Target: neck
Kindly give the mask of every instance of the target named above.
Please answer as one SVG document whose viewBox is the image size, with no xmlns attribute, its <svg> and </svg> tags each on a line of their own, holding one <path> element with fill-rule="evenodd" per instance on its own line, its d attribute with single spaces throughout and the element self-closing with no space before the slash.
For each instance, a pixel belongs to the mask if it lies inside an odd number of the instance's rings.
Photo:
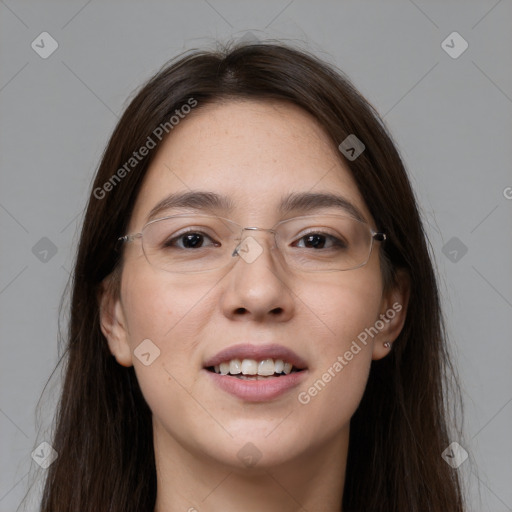
<svg viewBox="0 0 512 512">
<path fill-rule="evenodd" d="M 341 509 L 348 445 L 348 427 L 337 436 L 307 450 L 291 460 L 271 465 L 256 464 L 252 467 L 228 465 L 187 449 L 170 436 L 154 419 L 154 441 L 157 478 L 157 497 L 154 512 L 233 512 L 241 510 L 245 512 L 275 512 L 309 510 L 330 512 Z"/>
</svg>

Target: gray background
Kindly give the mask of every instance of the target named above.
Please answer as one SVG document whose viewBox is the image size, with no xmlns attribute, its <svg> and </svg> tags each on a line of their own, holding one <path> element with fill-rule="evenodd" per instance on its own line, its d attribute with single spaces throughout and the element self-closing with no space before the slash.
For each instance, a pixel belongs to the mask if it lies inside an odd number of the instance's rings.
<svg viewBox="0 0 512 512">
<path fill-rule="evenodd" d="M 256 2 L 219 0 L 119 2 L 94 0 L 61 2 L 0 0 L 1 74 L 0 221 L 1 249 L 0 289 L 1 383 L 0 409 L 1 449 L 0 512 L 13 512 L 33 479 L 45 472 L 30 457 L 38 443 L 50 439 L 50 422 L 59 388 L 58 371 L 40 403 L 40 418 L 35 411 L 44 385 L 58 359 L 58 309 L 70 269 L 91 180 L 105 144 L 131 92 L 170 58 L 188 48 L 210 46 L 217 40 L 272 37 L 299 44 L 340 67 L 384 117 L 405 160 L 421 206 L 438 269 L 452 347 L 461 378 L 465 403 L 465 438 L 457 440 L 470 455 L 460 468 L 469 491 L 470 511 L 512 511 L 512 374 L 512 214 L 512 93 L 512 4 L 511 0 L 470 2 L 380 1 L 307 2 L 298 0 Z M 43 30 L 49 32 L 60 46 L 51 56 L 43 60 L 30 46 Z M 464 53 L 454 60 L 442 49 L 441 42 L 455 30 L 470 44 Z M 27 511 L 36 509 L 37 485 Z"/>
</svg>

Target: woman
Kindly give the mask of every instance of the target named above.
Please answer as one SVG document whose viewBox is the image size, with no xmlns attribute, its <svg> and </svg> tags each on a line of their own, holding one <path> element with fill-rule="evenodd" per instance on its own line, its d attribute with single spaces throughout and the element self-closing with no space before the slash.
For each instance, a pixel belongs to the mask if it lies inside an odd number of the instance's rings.
<svg viewBox="0 0 512 512">
<path fill-rule="evenodd" d="M 256 44 L 219 52 L 194 52 L 168 65 L 144 86 L 129 105 L 113 133 L 96 176 L 83 227 L 74 274 L 66 375 L 52 445 L 59 455 L 48 470 L 41 511 L 286 511 L 463 511 L 458 475 L 440 456 L 449 443 L 444 380 L 449 364 L 436 282 L 414 196 L 400 157 L 376 113 L 342 75 L 310 55 L 282 45 Z"/>
</svg>

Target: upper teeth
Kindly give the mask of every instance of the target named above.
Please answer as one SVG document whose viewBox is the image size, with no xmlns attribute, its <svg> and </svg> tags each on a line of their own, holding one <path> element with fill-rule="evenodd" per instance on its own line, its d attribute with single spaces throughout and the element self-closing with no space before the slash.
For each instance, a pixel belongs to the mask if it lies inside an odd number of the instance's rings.
<svg viewBox="0 0 512 512">
<path fill-rule="evenodd" d="M 268 359 L 258 361 L 251 359 L 233 359 L 214 366 L 215 372 L 226 376 L 229 373 L 233 375 L 241 374 L 246 375 L 254 375 L 269 376 L 275 373 L 282 373 L 289 374 L 294 366 L 290 363 L 279 359 L 278 360 Z"/>
</svg>

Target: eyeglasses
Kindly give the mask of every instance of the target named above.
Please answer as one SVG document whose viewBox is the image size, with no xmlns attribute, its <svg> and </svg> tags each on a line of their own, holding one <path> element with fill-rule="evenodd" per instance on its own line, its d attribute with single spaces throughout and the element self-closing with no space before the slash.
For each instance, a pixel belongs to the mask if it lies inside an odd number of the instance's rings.
<svg viewBox="0 0 512 512">
<path fill-rule="evenodd" d="M 168 272 L 183 273 L 197 273 L 219 269 L 237 260 L 237 256 L 249 263 L 254 262 L 264 250 L 262 245 L 252 236 L 243 237 L 244 232 L 264 231 L 274 235 L 274 248 L 278 248 L 278 256 L 288 267 L 307 272 L 342 271 L 359 268 L 368 262 L 373 246 L 373 241 L 383 242 L 386 238 L 385 233 L 375 231 L 367 224 L 349 216 L 331 214 L 302 216 L 281 221 L 271 228 L 244 227 L 226 218 L 204 215 L 180 214 L 154 220 L 146 224 L 141 232 L 120 237 L 119 242 L 127 243 L 141 237 L 143 252 L 148 262 L 154 267 Z"/>
</svg>

